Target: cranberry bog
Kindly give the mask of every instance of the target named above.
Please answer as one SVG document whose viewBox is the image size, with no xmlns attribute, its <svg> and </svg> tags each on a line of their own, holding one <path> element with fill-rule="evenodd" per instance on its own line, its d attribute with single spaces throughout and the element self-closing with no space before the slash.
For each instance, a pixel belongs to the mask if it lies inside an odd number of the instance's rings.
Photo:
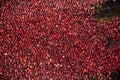
<svg viewBox="0 0 120 80">
<path fill-rule="evenodd" d="M 120 9 L 119 0 L 112 0 L 112 3 L 106 0 L 0 0 L 0 80 L 120 80 L 120 34 L 120 19 L 119 14 Z"/>
</svg>

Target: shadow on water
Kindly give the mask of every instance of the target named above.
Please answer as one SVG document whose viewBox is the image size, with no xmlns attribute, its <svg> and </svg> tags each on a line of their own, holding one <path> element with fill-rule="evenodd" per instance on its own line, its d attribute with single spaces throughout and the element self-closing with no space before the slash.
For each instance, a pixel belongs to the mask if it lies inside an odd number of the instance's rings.
<svg viewBox="0 0 120 80">
<path fill-rule="evenodd" d="M 114 17 L 116 16 L 120 16 L 120 0 L 109 0 L 99 5 L 102 7 L 96 7 L 95 5 L 95 16 L 94 14 L 95 18 L 96 19 L 98 20 L 102 18 L 105 20 L 110 20 Z"/>
</svg>

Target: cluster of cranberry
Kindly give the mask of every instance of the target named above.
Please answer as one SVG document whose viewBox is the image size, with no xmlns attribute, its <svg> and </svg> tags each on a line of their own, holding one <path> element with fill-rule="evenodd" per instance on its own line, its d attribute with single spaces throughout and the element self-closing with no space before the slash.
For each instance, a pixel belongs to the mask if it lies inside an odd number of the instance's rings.
<svg viewBox="0 0 120 80">
<path fill-rule="evenodd" d="M 95 13 L 94 6 L 90 6 L 99 2 L 103 2 L 103 0 L 12 0 L 8 2 L 3 6 L 1 6 L 0 13 L 0 76 L 1 80 L 6 80 L 4 79 L 11 80 L 88 80 L 92 78 L 96 80 L 110 80 L 111 78 L 110 76 L 112 72 L 114 72 L 120 68 L 120 18 L 116 17 L 109 21 L 100 20 L 96 21 L 94 17 Z"/>
</svg>

